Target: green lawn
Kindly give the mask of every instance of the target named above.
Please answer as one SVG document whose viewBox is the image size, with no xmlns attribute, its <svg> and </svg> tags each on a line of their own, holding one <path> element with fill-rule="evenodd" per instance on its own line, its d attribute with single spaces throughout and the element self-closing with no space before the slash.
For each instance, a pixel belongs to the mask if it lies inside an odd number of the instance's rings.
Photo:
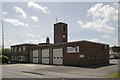
<svg viewBox="0 0 120 80">
<path fill-rule="evenodd" d="M 112 78 L 120 78 L 120 71 L 119 73 L 117 72 L 114 73 L 109 76 Z"/>
</svg>

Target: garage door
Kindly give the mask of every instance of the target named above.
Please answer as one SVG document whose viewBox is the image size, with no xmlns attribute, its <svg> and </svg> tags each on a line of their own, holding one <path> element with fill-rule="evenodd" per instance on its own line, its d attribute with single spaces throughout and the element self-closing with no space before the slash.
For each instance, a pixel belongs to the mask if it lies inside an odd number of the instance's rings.
<svg viewBox="0 0 120 80">
<path fill-rule="evenodd" d="M 38 50 L 33 50 L 33 63 L 38 63 Z"/>
<path fill-rule="evenodd" d="M 63 64 L 63 49 L 61 48 L 57 49 L 53 49 L 53 64 L 61 64 L 59 65 Z"/>
<path fill-rule="evenodd" d="M 45 64 L 49 64 L 49 49 L 43 49 L 42 52 L 42 63 Z"/>
</svg>

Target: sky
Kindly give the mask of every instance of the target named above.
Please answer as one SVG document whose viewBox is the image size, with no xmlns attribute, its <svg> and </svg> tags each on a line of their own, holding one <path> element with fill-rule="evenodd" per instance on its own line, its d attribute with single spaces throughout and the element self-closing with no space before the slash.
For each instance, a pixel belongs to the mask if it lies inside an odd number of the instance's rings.
<svg viewBox="0 0 120 80">
<path fill-rule="evenodd" d="M 2 11 L 0 11 L 2 16 L 3 22 L 5 41 L 5 47 L 8 48 L 12 45 L 27 43 L 36 43 L 34 44 L 42 43 L 46 42 L 46 38 L 48 37 L 50 38 L 50 42 L 53 43 L 54 42 L 53 27 L 54 23 L 56 23 L 56 19 L 57 17 L 57 22 L 64 22 L 68 24 L 68 40 L 69 42 L 76 41 L 86 40 L 95 42 L 109 44 L 110 46 L 117 45 L 118 45 L 118 3 L 114 2 L 2 2 Z M 0 42 L 2 42 L 2 38 L 1 36 L 3 35 L 0 35 Z M 2 31 L 1 28 L 0 26 L 0 31 Z M 1 26 L 1 21 L 0 24 Z"/>
</svg>

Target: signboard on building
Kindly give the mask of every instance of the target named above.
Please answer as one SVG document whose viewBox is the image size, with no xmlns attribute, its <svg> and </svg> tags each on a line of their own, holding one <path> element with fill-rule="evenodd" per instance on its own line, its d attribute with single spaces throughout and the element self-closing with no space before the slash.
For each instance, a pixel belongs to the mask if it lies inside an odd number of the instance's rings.
<svg viewBox="0 0 120 80">
<path fill-rule="evenodd" d="M 82 54 L 78 56 L 80 57 L 78 58 L 84 58 L 84 54 Z"/>
<path fill-rule="evenodd" d="M 67 53 L 78 53 L 79 51 L 79 46 L 74 46 L 76 47 L 67 47 Z"/>
</svg>

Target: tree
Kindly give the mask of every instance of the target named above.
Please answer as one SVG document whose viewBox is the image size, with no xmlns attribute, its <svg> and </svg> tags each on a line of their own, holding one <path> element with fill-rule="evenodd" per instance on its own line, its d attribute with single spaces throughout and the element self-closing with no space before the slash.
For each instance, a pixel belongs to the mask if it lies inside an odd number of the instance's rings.
<svg viewBox="0 0 120 80">
<path fill-rule="evenodd" d="M 7 56 L 10 60 L 11 58 L 11 49 L 10 48 L 6 48 L 5 47 L 4 52 L 3 54 L 2 51 L 3 49 L 0 50 L 1 55 Z"/>
</svg>

